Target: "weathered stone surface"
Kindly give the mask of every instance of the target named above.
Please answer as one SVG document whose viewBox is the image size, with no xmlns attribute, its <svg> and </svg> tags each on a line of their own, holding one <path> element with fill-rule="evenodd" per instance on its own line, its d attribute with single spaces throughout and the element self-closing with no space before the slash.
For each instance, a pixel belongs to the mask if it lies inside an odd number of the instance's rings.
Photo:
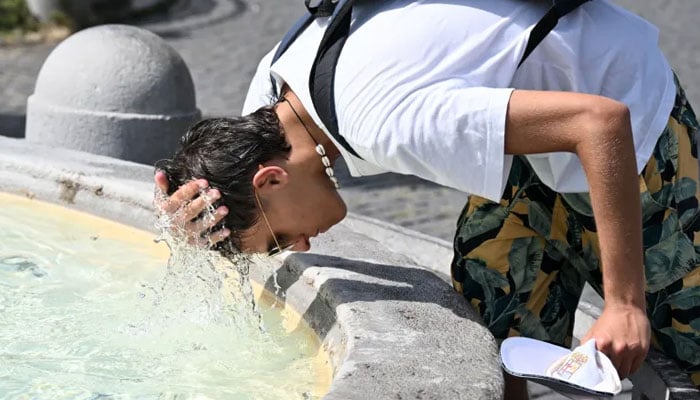
<svg viewBox="0 0 700 400">
<path fill-rule="evenodd" d="M 196 106 L 194 88 L 190 74 L 184 62 L 174 49 L 153 33 L 136 27 L 121 25 L 105 25 L 78 32 L 57 46 L 43 64 L 36 83 L 34 94 L 29 97 L 27 105 L 26 137 L 28 141 L 74 149 L 144 163 L 151 163 L 172 154 L 179 139 L 190 125 L 201 116 Z"/>
<path fill-rule="evenodd" d="M 314 241 L 312 253 L 299 253 L 261 261 L 250 273 L 273 292 L 283 295 L 278 302 L 288 304 L 301 313 L 322 339 L 332 361 L 336 376 L 325 400 L 410 399 L 500 399 L 503 395 L 503 381 L 496 343 L 473 309 L 442 279 L 417 263 L 417 254 L 435 251 L 436 242 L 421 242 L 421 235 L 409 235 L 410 247 L 397 252 L 386 246 L 382 236 L 390 231 L 390 240 L 402 240 L 401 229 L 387 230 L 365 229 L 367 222 L 355 224 L 345 221 Z M 145 229 L 152 229 L 154 214 L 151 203 L 153 186 L 151 167 L 76 151 L 65 150 L 29 143 L 24 140 L 0 137 L 0 191 L 21 194 L 102 216 Z"/>
</svg>

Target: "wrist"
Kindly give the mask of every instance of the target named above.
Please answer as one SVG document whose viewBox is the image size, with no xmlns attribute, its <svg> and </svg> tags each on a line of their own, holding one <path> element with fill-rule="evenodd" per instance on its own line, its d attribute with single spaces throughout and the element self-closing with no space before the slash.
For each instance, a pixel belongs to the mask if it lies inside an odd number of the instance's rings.
<svg viewBox="0 0 700 400">
<path fill-rule="evenodd" d="M 640 295 L 620 295 L 620 294 L 613 296 L 605 296 L 605 308 L 626 309 L 638 309 L 644 311 L 646 310 L 646 302 L 645 297 L 643 291 Z"/>
<path fill-rule="evenodd" d="M 646 296 L 645 289 L 646 283 L 643 262 L 640 260 L 635 262 L 620 262 L 613 264 L 607 264 L 618 267 L 604 270 L 603 281 L 605 305 L 624 307 L 633 307 L 646 310 Z M 637 264 L 641 267 L 632 267 Z"/>
</svg>

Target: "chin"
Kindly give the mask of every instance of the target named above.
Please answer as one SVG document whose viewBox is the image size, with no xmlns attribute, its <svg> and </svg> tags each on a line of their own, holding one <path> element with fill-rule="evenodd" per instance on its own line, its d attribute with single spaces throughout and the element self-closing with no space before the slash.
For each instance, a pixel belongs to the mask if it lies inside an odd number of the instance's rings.
<svg viewBox="0 0 700 400">
<path fill-rule="evenodd" d="M 315 203 L 312 214 L 316 214 L 319 218 L 315 221 L 318 225 L 317 228 L 323 233 L 344 219 L 347 214 L 347 206 L 337 191 L 333 190 L 334 191 L 324 193 L 325 196 Z"/>
<path fill-rule="evenodd" d="M 338 223 L 344 219 L 347 214 L 347 206 L 340 196 L 338 196 L 338 201 L 333 213 L 333 220 L 331 224 L 331 226 L 332 226 Z"/>
</svg>

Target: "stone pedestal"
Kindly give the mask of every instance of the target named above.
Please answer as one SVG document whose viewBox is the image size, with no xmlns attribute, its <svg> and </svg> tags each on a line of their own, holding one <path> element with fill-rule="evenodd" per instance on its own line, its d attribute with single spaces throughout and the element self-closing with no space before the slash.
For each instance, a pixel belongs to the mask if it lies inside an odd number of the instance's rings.
<svg viewBox="0 0 700 400">
<path fill-rule="evenodd" d="M 79 150 L 141 163 L 151 164 L 158 159 L 169 157 L 174 151 L 180 138 L 201 115 L 196 106 L 194 87 L 189 70 L 180 56 L 158 36 L 140 28 L 122 25 L 103 25 L 78 32 L 64 41 L 49 55 L 39 74 L 34 93 L 28 100 L 27 111 L 26 140 L 32 142 Z"/>
</svg>

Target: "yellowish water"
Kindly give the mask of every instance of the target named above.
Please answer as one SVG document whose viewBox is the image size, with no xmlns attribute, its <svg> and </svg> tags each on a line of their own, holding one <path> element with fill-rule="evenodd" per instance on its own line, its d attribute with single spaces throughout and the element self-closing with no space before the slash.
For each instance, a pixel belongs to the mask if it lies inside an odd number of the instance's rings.
<svg viewBox="0 0 700 400">
<path fill-rule="evenodd" d="M 257 312 L 243 292 L 247 283 L 234 269 L 208 265 L 199 269 L 166 267 L 169 251 L 165 244 L 155 244 L 152 234 L 61 207 L 0 192 L 0 398 L 45 399 L 317 399 L 327 392 L 332 378 L 327 354 L 321 350 L 319 341 L 297 313 L 272 307 L 256 286 Z"/>
</svg>

